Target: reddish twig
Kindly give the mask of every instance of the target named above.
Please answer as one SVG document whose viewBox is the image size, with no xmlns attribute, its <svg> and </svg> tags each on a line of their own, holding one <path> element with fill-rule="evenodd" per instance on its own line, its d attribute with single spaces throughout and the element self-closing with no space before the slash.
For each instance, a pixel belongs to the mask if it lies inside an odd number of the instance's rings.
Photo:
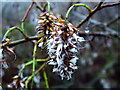
<svg viewBox="0 0 120 90">
<path fill-rule="evenodd" d="M 108 37 L 108 38 L 112 37 L 116 37 L 116 38 L 120 39 L 120 36 L 118 34 L 105 32 L 91 32 L 87 33 L 81 32 L 78 34 L 81 36 L 93 36 L 100 37 L 98 36 L 104 37 Z"/>
<path fill-rule="evenodd" d="M 35 2 L 36 8 L 38 8 L 40 11 L 45 12 L 46 10 L 45 9 L 47 5 L 47 3 L 44 4 L 43 8 L 39 6 L 35 0 L 32 0 Z"/>
<path fill-rule="evenodd" d="M 103 5 L 101 4 L 104 2 L 100 2 L 98 6 L 93 10 L 92 10 L 90 14 L 89 12 L 89 15 L 84 19 L 83 19 L 77 27 L 79 28 L 80 27 L 87 21 L 91 18 L 92 14 L 93 15 L 98 11 L 104 8 L 118 5 L 120 4 L 120 2 L 116 3 L 109 4 Z"/>
<path fill-rule="evenodd" d="M 35 2 L 32 2 L 28 9 L 27 10 L 22 20 L 22 22 L 24 22 L 28 16 L 29 13 Z"/>
<path fill-rule="evenodd" d="M 120 4 L 120 2 L 115 3 L 107 4 L 101 6 L 100 9 L 107 7 L 115 6 Z"/>
</svg>

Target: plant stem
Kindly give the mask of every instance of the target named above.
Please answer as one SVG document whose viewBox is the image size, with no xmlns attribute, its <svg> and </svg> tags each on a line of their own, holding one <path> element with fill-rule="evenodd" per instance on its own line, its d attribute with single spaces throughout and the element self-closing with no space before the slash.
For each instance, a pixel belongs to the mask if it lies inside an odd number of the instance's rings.
<svg viewBox="0 0 120 90">
<path fill-rule="evenodd" d="M 24 21 L 23 22 L 22 20 L 21 27 L 24 32 Z"/>
<path fill-rule="evenodd" d="M 89 12 L 90 14 L 91 10 L 90 7 L 85 4 L 75 4 L 71 6 L 68 10 L 66 14 L 66 20 L 68 23 L 68 17 L 71 11 L 74 7 L 82 6 L 86 8 Z"/>
<path fill-rule="evenodd" d="M 16 26 L 14 27 L 13 27 L 9 29 L 8 29 L 3 38 L 3 41 L 7 38 L 9 33 L 14 30 L 18 30 L 23 36 L 26 40 L 28 38 L 26 34 L 24 33 L 22 29 Z"/>
<path fill-rule="evenodd" d="M 24 32 L 24 23 L 26 19 L 27 18 L 29 13 L 33 6 L 35 2 L 34 3 L 33 1 L 27 10 L 22 20 L 21 27 Z"/>
<path fill-rule="evenodd" d="M 28 9 L 27 10 L 22 20 L 23 24 L 24 22 L 28 16 L 29 13 L 35 3 L 36 2 L 32 2 Z"/>
<path fill-rule="evenodd" d="M 45 9 L 47 4 L 45 3 L 44 7 L 43 8 L 37 4 L 36 0 L 33 0 L 34 4 L 35 2 L 36 8 L 38 8 L 40 11 L 45 12 L 46 10 Z"/>
<path fill-rule="evenodd" d="M 33 55 L 33 64 L 32 73 L 33 77 L 32 80 L 31 89 L 33 86 L 34 81 L 33 83 L 34 79 L 33 81 L 35 73 L 36 62 L 36 58 L 37 46 L 38 42 L 36 41 L 34 46 Z"/>
<path fill-rule="evenodd" d="M 8 46 L 11 47 L 22 43 L 34 40 L 39 40 L 42 36 L 43 38 L 44 34 L 37 36 L 32 36 L 26 39 L 22 39 L 14 41 L 9 43 Z"/>
<path fill-rule="evenodd" d="M 47 75 L 45 70 L 43 73 L 43 75 L 45 80 L 46 88 L 48 88 L 50 90 L 48 82 L 48 80 Z"/>
<path fill-rule="evenodd" d="M 34 58 L 36 58 L 37 46 L 37 41 L 34 46 L 33 55 L 33 73 L 35 71 L 35 67 L 36 59 Z"/>
<path fill-rule="evenodd" d="M 50 15 L 50 5 L 49 1 L 47 1 L 48 8 L 48 12 Z"/>
<path fill-rule="evenodd" d="M 101 6 L 104 0 L 101 0 L 99 4 L 97 5 L 95 9 L 91 10 L 91 11 L 88 16 L 81 21 L 80 24 L 77 25 L 77 28 L 80 28 L 84 23 L 90 19 L 93 14 L 94 16 L 94 12 L 95 13 L 101 9 Z"/>
<path fill-rule="evenodd" d="M 33 63 L 33 59 L 32 61 L 30 61 L 24 64 L 24 65 L 21 70 L 20 70 L 18 75 L 20 75 L 24 69 L 26 67 L 32 64 Z M 45 58 L 47 59 L 35 59 L 35 62 L 45 62 L 49 60 L 51 58 L 49 57 Z"/>
<path fill-rule="evenodd" d="M 25 87 L 28 88 L 28 84 L 34 76 L 33 74 L 30 76 L 29 76 L 25 83 Z M 35 71 L 35 75 L 36 74 L 39 72 L 45 67 L 46 63 L 46 62 L 42 64 L 39 69 Z"/>
</svg>

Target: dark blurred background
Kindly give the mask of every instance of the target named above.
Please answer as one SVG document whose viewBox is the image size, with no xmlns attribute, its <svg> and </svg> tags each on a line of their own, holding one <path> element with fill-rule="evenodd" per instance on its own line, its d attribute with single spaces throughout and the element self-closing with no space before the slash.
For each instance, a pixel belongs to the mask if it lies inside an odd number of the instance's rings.
<svg viewBox="0 0 120 90">
<path fill-rule="evenodd" d="M 61 80 L 61 78 L 53 73 L 52 72 L 52 67 L 47 65 L 46 72 L 47 70 L 48 80 L 51 88 L 95 88 L 93 89 L 100 88 L 116 88 L 116 87 L 120 88 L 120 63 L 119 59 L 120 55 L 120 40 L 116 38 L 110 37 L 100 37 L 86 36 L 88 37 L 84 37 L 87 41 L 81 45 L 84 47 L 81 49 L 78 55 L 80 59 L 79 58 L 78 63 L 79 69 L 75 71 L 71 80 L 67 81 L 68 80 Z M 92 16 L 90 20 L 83 25 L 80 29 L 82 31 L 88 30 L 91 32 L 99 32 L 120 33 L 120 20 L 117 21 L 107 27 L 104 28 L 103 26 L 119 16 L 120 16 L 120 11 L 119 13 L 120 6 L 116 6 L 112 7 L 109 7 L 99 11 Z M 21 64 L 26 62 L 32 60 L 32 55 L 33 45 L 31 42 L 29 42 L 15 46 L 15 52 L 17 55 L 17 59 L 16 61 L 12 61 L 13 57 L 8 57 L 8 64 L 9 68 L 7 69 L 3 69 L 3 73 L 2 80 L 3 87 L 7 87 L 7 83 L 8 85 L 12 81 L 12 77 L 18 73 Z M 4 35 L 7 30 L 11 27 L 15 26 L 19 26 L 21 25 L 21 21 L 27 9 L 31 3 L 32 2 L 3 2 L 2 5 L 2 35 Z M 42 12 L 34 6 L 30 12 L 30 13 L 25 23 L 25 32 L 30 36 L 34 36 L 36 32 L 35 29 L 36 24 L 37 26 L 37 19 L 38 17 Z M 53 12 L 58 18 L 62 17 L 64 18 L 67 11 L 70 6 L 76 3 L 81 3 L 79 2 L 51 2 L 51 12 Z M 74 25 L 77 26 L 82 19 L 87 16 L 88 13 L 86 9 L 82 7 L 78 7 L 73 9 L 69 17 L 69 21 Z M 35 87 L 45 87 L 44 78 L 43 80 L 42 72 L 35 77 L 36 78 L 40 81 L 36 81 L 34 88 Z M 16 40 L 21 39 L 23 38 L 21 34 L 20 35 L 18 31 L 14 31 L 9 34 L 9 36 L 12 40 L 12 41 Z M 48 55 L 46 55 L 46 50 L 41 51 L 39 48 L 37 51 L 38 53 L 37 58 L 44 58 Z M 85 4 L 86 4 L 92 8 L 93 9 L 99 3 L 95 2 L 81 2 Z M 27 76 L 31 74 L 31 67 L 29 67 L 24 70 L 24 75 Z M 44 5 L 44 2 L 40 2 L 39 5 L 42 6 Z M 41 65 L 39 64 L 38 63 L 37 68 Z"/>
</svg>

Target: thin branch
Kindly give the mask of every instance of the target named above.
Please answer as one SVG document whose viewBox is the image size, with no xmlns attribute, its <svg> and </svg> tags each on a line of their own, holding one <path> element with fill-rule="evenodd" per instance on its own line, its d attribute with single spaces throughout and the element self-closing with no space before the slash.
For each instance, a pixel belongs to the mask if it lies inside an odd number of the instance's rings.
<svg viewBox="0 0 120 90">
<path fill-rule="evenodd" d="M 66 20 L 68 20 L 68 17 L 70 13 L 74 7 L 82 6 L 86 8 L 89 12 L 90 14 L 91 10 L 90 7 L 85 4 L 75 4 L 71 6 L 68 10 L 66 14 Z"/>
<path fill-rule="evenodd" d="M 84 23 L 90 19 L 92 15 L 95 15 L 93 14 L 100 10 L 107 7 L 115 6 L 120 4 L 120 2 L 116 3 L 109 4 L 105 5 L 102 5 L 103 2 L 100 2 L 98 6 L 93 10 L 92 10 L 90 14 L 89 12 L 89 15 L 84 19 L 83 19 L 77 27 L 77 28 L 81 27 Z"/>
<path fill-rule="evenodd" d="M 91 32 L 87 33 L 81 32 L 78 34 L 81 36 L 95 36 L 100 37 L 98 36 L 105 37 L 109 37 L 107 38 L 114 37 L 120 39 L 120 35 L 114 33 L 104 32 Z"/>
<path fill-rule="evenodd" d="M 38 73 L 45 67 L 46 63 L 46 62 L 42 64 L 39 68 L 39 69 L 35 71 L 35 75 Z M 25 83 L 25 87 L 28 88 L 28 83 L 30 82 L 34 75 L 32 74 L 33 75 L 29 76 Z"/>
<path fill-rule="evenodd" d="M 16 45 L 20 44 L 34 40 L 38 40 L 45 35 L 41 35 L 39 36 L 34 36 L 30 37 L 27 39 L 22 39 L 14 41 L 8 44 L 7 46 L 11 47 Z"/>
<path fill-rule="evenodd" d="M 13 27 L 9 29 L 8 29 L 3 38 L 3 42 L 8 36 L 8 34 L 14 30 L 18 30 L 23 36 L 25 39 L 28 39 L 28 36 L 24 33 L 22 29 L 16 26 L 14 27 Z"/>
<path fill-rule="evenodd" d="M 46 10 L 47 5 L 48 7 L 48 13 L 50 10 L 50 5 L 48 1 L 44 4 L 43 8 L 39 6 L 37 2 L 34 0 L 33 1 L 35 4 L 37 9 L 38 8 L 40 11 L 45 12 Z"/>
<path fill-rule="evenodd" d="M 45 10 L 46 6 L 45 4 L 44 7 L 45 8 L 40 7 L 35 0 L 32 1 L 35 3 L 37 9 L 38 8 L 40 11 L 44 12 L 47 11 Z"/>
<path fill-rule="evenodd" d="M 25 87 L 28 88 L 28 84 L 34 76 L 35 75 L 41 71 L 45 66 L 47 62 L 45 62 L 39 67 L 40 68 L 36 70 L 35 73 L 28 77 L 28 78 L 25 83 Z M 47 61 L 51 58 L 49 57 L 45 60 Z"/>
<path fill-rule="evenodd" d="M 28 9 L 27 9 L 26 13 L 23 18 L 22 21 L 23 23 L 25 21 L 28 16 L 29 13 L 35 2 L 32 2 Z"/>
<path fill-rule="evenodd" d="M 120 5 L 120 2 L 118 2 L 116 3 L 106 4 L 101 6 L 100 9 L 102 9 L 108 7 L 119 5 Z"/>
<path fill-rule="evenodd" d="M 118 16 L 118 17 L 112 20 L 108 23 L 107 24 L 106 26 L 110 26 L 112 24 L 116 22 L 120 19 L 120 16 Z"/>
<path fill-rule="evenodd" d="M 98 36 L 105 37 L 114 37 L 120 39 L 120 36 L 117 34 L 110 33 L 98 32 L 88 33 L 80 32 L 79 35 L 82 36 L 95 36 L 100 37 Z M 7 45 L 8 46 L 10 47 L 15 46 L 19 44 L 20 44 L 34 40 L 38 40 L 45 35 L 40 35 L 42 36 L 37 36 L 29 37 L 28 39 L 24 39 L 18 40 L 12 42 Z"/>
<path fill-rule="evenodd" d="M 33 60 L 28 61 L 30 62 L 25 63 L 19 72 L 20 73 L 17 75 L 21 76 L 20 75 L 25 68 L 30 65 L 33 64 Z M 35 59 L 36 62 L 46 62 L 51 58 L 49 57 L 45 58 L 47 59 Z M 4 61 L 5 61 L 5 60 L 4 59 Z"/>
<path fill-rule="evenodd" d="M 33 54 L 33 61 L 32 72 L 33 76 L 34 75 L 32 79 L 31 88 L 33 87 L 34 80 L 33 79 L 35 75 L 36 63 L 36 59 L 37 47 L 37 43 L 38 45 L 37 40 L 34 45 Z"/>
<path fill-rule="evenodd" d="M 90 12 L 88 16 L 80 22 L 80 24 L 76 27 L 78 28 L 83 25 L 86 21 L 88 21 L 91 16 L 96 12 L 98 11 L 103 2 L 100 2 L 96 8 Z"/>
<path fill-rule="evenodd" d="M 50 7 L 51 9 L 50 5 L 50 1 L 49 3 L 47 0 L 48 10 L 49 16 L 50 14 Z"/>
<path fill-rule="evenodd" d="M 50 90 L 48 80 L 46 71 L 44 71 L 43 74 L 45 80 L 46 88 L 49 90 Z"/>
<path fill-rule="evenodd" d="M 24 23 L 26 19 L 27 18 L 29 13 L 35 2 L 32 2 L 30 6 L 28 8 L 22 20 L 21 27 L 24 32 Z"/>
</svg>

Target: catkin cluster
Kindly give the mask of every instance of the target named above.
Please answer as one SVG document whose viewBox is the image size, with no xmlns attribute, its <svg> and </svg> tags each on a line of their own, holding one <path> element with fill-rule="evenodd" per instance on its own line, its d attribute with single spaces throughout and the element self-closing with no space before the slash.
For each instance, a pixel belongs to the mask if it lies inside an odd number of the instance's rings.
<svg viewBox="0 0 120 90">
<path fill-rule="evenodd" d="M 50 56 L 51 60 L 48 61 L 48 65 L 52 65 L 53 67 L 53 72 L 54 72 L 61 76 L 61 79 L 66 78 L 67 78 L 67 80 L 71 79 L 71 76 L 73 72 L 77 69 L 77 65 L 76 64 L 78 59 L 77 54 L 77 53 L 81 46 L 80 43 L 85 40 L 84 39 L 83 37 L 78 36 L 78 29 L 71 24 L 72 23 L 67 23 L 65 20 L 61 19 L 59 19 L 52 14 L 46 13 L 45 13 L 41 15 L 40 16 L 38 19 L 38 23 L 39 23 L 35 30 L 37 30 L 39 34 L 43 33 L 45 34 L 42 39 L 42 43 L 41 41 L 38 46 L 41 48 L 46 45 L 47 45 L 48 55 Z"/>
</svg>

